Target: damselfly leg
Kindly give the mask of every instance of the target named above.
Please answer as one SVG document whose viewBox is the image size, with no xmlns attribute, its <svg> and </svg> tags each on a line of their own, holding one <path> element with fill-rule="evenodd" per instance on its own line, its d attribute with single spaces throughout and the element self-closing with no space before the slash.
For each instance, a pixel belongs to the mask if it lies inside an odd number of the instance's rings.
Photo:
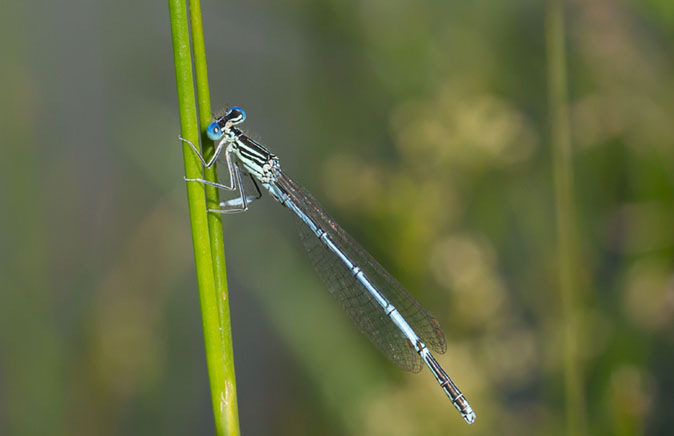
<svg viewBox="0 0 674 436">
<path fill-rule="evenodd" d="M 256 191 L 256 195 L 246 195 L 245 188 L 243 184 L 242 172 L 238 165 L 231 164 L 230 169 L 231 186 L 218 183 L 199 178 L 192 179 L 188 178 L 184 178 L 185 181 L 192 182 L 197 182 L 224 190 L 231 191 L 236 190 L 238 184 L 239 197 L 219 203 L 220 209 L 208 209 L 208 212 L 223 214 L 227 214 L 244 212 L 248 209 L 248 205 L 262 196 L 260 189 L 254 178 L 250 177 Z M 232 162 L 229 153 L 226 153 L 228 164 Z"/>
<path fill-rule="evenodd" d="M 241 169 L 236 165 L 235 167 L 239 189 L 241 196 L 224 202 L 220 202 L 220 209 L 208 209 L 209 212 L 215 213 L 226 214 L 244 212 L 248 209 L 248 205 L 254 201 L 261 198 L 262 194 L 254 178 L 250 177 L 257 193 L 256 195 L 246 195 L 246 191 L 243 182 Z"/>
<path fill-rule="evenodd" d="M 194 144 L 190 141 L 186 139 L 181 136 L 177 136 L 181 141 L 187 143 L 192 149 L 202 163 L 204 167 L 209 168 L 213 166 L 222 150 L 229 142 L 225 139 L 221 140 L 218 144 L 211 159 L 207 162 Z"/>
<path fill-rule="evenodd" d="M 225 154 L 230 180 L 229 186 L 208 181 L 203 180 L 207 184 L 222 189 L 233 191 L 236 189 L 234 166 L 231 153 L 226 152 Z M 181 137 L 179 137 L 181 141 L 188 143 L 194 152 L 204 165 L 208 168 L 212 166 L 218 156 L 226 141 L 222 140 L 218 145 L 212 159 L 207 164 L 203 157 L 191 142 Z M 186 181 L 201 181 L 204 179 L 189 179 L 185 178 Z"/>
</svg>

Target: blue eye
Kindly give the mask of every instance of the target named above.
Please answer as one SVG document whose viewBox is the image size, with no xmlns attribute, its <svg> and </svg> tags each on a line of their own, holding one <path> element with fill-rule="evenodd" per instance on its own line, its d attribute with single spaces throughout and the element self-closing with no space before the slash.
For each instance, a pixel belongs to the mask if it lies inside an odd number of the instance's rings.
<svg viewBox="0 0 674 436">
<path fill-rule="evenodd" d="M 216 141 L 222 138 L 223 134 L 223 132 L 217 122 L 212 122 L 207 128 L 207 135 L 211 140 Z"/>
<path fill-rule="evenodd" d="M 230 121 L 233 124 L 238 124 L 242 122 L 246 119 L 246 113 L 241 107 L 235 106 L 231 108 L 230 113 L 231 114 Z"/>
</svg>

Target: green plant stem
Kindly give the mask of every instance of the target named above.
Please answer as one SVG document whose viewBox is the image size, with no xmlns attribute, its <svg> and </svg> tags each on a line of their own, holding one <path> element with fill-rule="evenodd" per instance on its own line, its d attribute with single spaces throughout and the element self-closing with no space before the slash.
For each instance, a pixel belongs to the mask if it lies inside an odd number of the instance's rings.
<svg viewBox="0 0 674 436">
<path fill-rule="evenodd" d="M 221 216 L 216 214 L 208 214 L 208 220 L 216 290 L 216 301 L 219 312 L 221 340 L 225 359 L 222 363 L 224 370 L 224 376 L 230 386 L 229 399 L 227 406 L 223 410 L 228 435 L 239 435 L 238 407 L 231 326 L 224 247 L 224 240 L 222 227 Z M 210 121 L 211 113 L 210 96 L 201 9 L 199 0 L 189 0 L 196 80 L 197 96 L 201 131 L 204 132 Z M 219 208 L 218 188 L 210 186 L 205 186 L 208 208 Z M 203 133 L 204 155 L 211 156 L 214 151 L 214 143 Z M 209 169 L 205 169 L 205 179 L 217 182 L 217 174 L 215 165 Z"/>
<path fill-rule="evenodd" d="M 204 194 L 204 187 L 200 184 L 187 182 L 187 191 L 196 269 L 200 298 L 208 372 L 210 382 L 216 434 L 221 435 L 239 435 L 238 416 L 231 335 L 221 226 L 219 220 L 207 217 L 207 198 Z M 181 136 L 195 144 L 199 142 L 199 129 L 193 82 L 189 29 L 187 18 L 187 8 L 184 0 L 169 0 L 169 7 L 181 128 Z M 195 56 L 200 110 L 202 114 L 210 114 L 200 8 L 198 2 L 191 1 L 193 39 L 200 42 L 195 44 Z M 183 150 L 186 178 L 201 178 L 202 165 L 191 149 L 184 143 Z M 208 203 L 217 202 L 217 192 L 208 192 Z M 215 180 L 215 170 L 211 169 L 205 176 L 211 180 Z M 212 148 L 205 150 L 206 155 L 212 152 Z M 215 220 L 218 226 L 212 225 Z"/>
<path fill-rule="evenodd" d="M 558 266 L 561 306 L 561 323 L 564 327 L 564 368 L 567 435 L 586 435 L 585 422 L 585 404 L 579 358 L 579 327 L 578 322 L 579 286 L 578 251 L 573 192 L 573 179 L 572 156 L 568 115 L 566 64 L 564 34 L 564 0 L 548 0 L 546 11 L 546 36 L 549 102 L 554 179 L 558 246 Z"/>
</svg>

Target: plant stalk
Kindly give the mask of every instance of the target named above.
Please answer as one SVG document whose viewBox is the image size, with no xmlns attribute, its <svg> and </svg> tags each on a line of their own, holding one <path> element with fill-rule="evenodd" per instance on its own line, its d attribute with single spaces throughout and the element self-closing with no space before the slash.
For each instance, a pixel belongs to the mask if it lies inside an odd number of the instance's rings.
<svg viewBox="0 0 674 436">
<path fill-rule="evenodd" d="M 565 402 L 567 430 L 568 435 L 586 435 L 585 418 L 585 405 L 579 355 L 579 271 L 578 258 L 579 254 L 575 218 L 575 206 L 573 192 L 573 175 L 568 106 L 564 22 L 564 0 L 548 0 L 546 10 L 546 38 L 549 103 L 554 182 L 558 245 L 558 267 L 561 308 L 561 324 L 564 328 L 563 337 Z"/>
<path fill-rule="evenodd" d="M 238 409 L 228 300 L 222 227 L 219 218 L 207 213 L 207 208 L 218 208 L 218 194 L 215 188 L 205 189 L 203 185 L 195 182 L 187 182 L 187 192 L 198 286 L 200 298 L 206 355 L 211 392 L 216 434 L 232 436 L 239 435 Z M 199 126 L 195 94 L 187 7 L 184 0 L 169 0 L 169 7 L 181 128 L 181 136 L 195 144 L 199 143 L 199 132 L 204 130 L 210 118 L 204 118 Z M 200 114 L 210 116 L 210 104 L 199 0 L 190 0 L 190 16 L 194 46 L 197 93 Z M 201 178 L 203 167 L 188 145 L 182 144 L 186 178 Z M 217 175 L 214 167 L 204 171 L 204 177 L 215 182 Z M 209 156 L 213 151 L 212 142 L 204 140 L 203 156 Z"/>
</svg>

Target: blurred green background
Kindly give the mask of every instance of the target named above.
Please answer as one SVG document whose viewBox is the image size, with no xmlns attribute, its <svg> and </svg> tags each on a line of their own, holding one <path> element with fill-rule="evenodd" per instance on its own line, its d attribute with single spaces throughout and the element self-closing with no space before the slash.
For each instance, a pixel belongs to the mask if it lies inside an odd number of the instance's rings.
<svg viewBox="0 0 674 436">
<path fill-rule="evenodd" d="M 202 3 L 213 106 L 242 105 L 249 114 L 244 129 L 279 155 L 286 171 L 313 192 L 330 213 L 438 317 L 447 335 L 448 352 L 438 359 L 470 399 L 478 418 L 472 427 L 462 421 L 426 369 L 417 375 L 401 372 L 356 332 L 316 277 L 296 235 L 291 215 L 267 196 L 244 214 L 224 218 L 242 432 L 251 435 L 493 435 L 566 434 L 563 322 L 561 312 L 545 42 L 544 1 L 361 0 L 209 1 Z M 186 203 L 167 6 L 165 2 L 27 1 L 5 3 L 0 21 L 1 60 L 0 169 L 0 435 L 164 435 L 214 433 Z M 566 3 L 569 100 L 579 254 L 578 302 L 572 314 L 579 327 L 579 357 L 585 424 L 588 434 L 671 434 L 674 419 L 674 4 L 669 0 L 575 0 Z"/>
</svg>

